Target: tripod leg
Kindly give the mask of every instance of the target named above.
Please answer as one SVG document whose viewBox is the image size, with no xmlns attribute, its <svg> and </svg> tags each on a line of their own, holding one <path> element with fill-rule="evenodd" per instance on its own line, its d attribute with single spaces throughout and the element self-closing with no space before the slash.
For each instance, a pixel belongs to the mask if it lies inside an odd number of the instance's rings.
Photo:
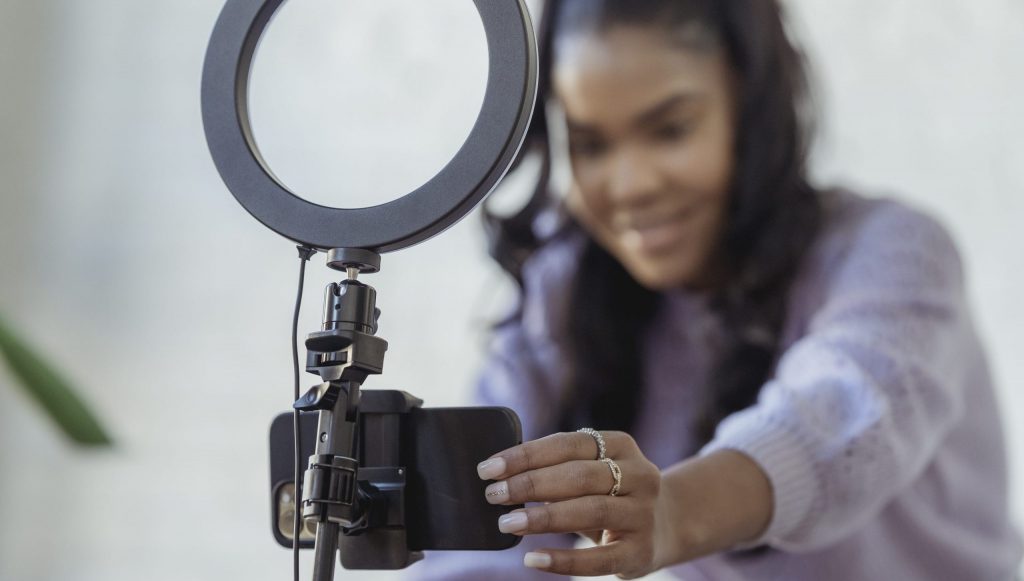
<svg viewBox="0 0 1024 581">
<path fill-rule="evenodd" d="M 339 524 L 328 521 L 323 521 L 318 524 L 316 536 L 314 562 L 313 581 L 333 581 L 334 576 L 339 537 Z"/>
<path fill-rule="evenodd" d="M 356 496 L 358 463 L 354 460 L 356 407 L 359 397 L 359 385 L 355 383 L 339 383 L 335 382 L 311 389 L 310 408 L 319 409 L 318 431 L 316 454 L 310 458 L 310 467 L 307 471 L 303 488 L 303 517 L 317 521 L 313 581 L 333 581 L 341 526 L 350 526 L 359 520 L 360 512 Z"/>
</svg>

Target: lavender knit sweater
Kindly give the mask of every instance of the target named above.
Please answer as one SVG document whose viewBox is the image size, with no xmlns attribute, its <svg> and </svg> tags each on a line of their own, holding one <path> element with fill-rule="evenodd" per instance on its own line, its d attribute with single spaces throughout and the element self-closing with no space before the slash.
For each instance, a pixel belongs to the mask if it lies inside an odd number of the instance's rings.
<svg viewBox="0 0 1024 581">
<path fill-rule="evenodd" d="M 894 201 L 869 200 L 847 192 L 827 196 L 825 229 L 804 263 L 792 292 L 783 339 L 784 353 L 755 406 L 726 418 L 702 453 L 729 448 L 746 453 L 766 471 L 773 487 L 774 516 L 760 543 L 772 548 L 767 552 L 718 554 L 670 569 L 678 577 L 691 580 L 1007 580 L 1014 576 L 1021 557 L 1021 540 L 1008 518 L 1005 454 L 997 407 L 984 354 L 970 318 L 958 253 L 946 232 L 931 219 Z M 563 366 L 556 329 L 567 308 L 567 289 L 581 244 L 571 240 L 546 246 L 527 264 L 523 321 L 499 330 L 476 393 L 478 404 L 510 406 L 521 415 L 526 440 L 554 432 Z M 691 445 L 687 435 L 694 402 L 709 370 L 719 330 L 702 297 L 681 292 L 668 295 L 647 342 L 645 392 L 634 436 L 647 456 L 663 469 L 681 460 Z M 531 548 L 572 546 L 570 536 L 531 536 L 513 550 L 500 553 L 432 553 L 408 571 L 416 579 L 565 579 L 522 567 L 522 555 Z"/>
</svg>

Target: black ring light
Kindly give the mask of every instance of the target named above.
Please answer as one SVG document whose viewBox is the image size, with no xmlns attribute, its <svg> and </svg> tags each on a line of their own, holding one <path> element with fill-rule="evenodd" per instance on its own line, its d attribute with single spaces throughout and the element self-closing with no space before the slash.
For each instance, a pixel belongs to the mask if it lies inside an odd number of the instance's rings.
<svg viewBox="0 0 1024 581">
<path fill-rule="evenodd" d="M 428 239 L 456 223 L 496 186 L 514 159 L 523 140 L 536 101 L 537 73 L 536 39 L 524 0 L 474 0 L 485 30 L 489 54 L 489 71 L 483 106 L 469 136 L 451 161 L 423 186 L 396 200 L 370 208 L 338 209 L 311 203 L 290 192 L 274 175 L 263 160 L 254 141 L 248 113 L 248 85 L 253 58 L 261 37 L 284 0 L 228 0 L 215 26 L 205 59 L 202 82 L 202 111 L 207 141 L 216 167 L 231 192 L 249 213 L 269 228 L 298 243 L 320 250 L 358 248 L 381 253 L 398 250 Z"/>
</svg>

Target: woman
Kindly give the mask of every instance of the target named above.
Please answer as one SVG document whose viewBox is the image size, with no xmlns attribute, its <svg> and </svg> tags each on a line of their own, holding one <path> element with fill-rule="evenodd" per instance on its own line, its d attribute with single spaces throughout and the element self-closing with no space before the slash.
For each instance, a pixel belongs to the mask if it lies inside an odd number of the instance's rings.
<svg viewBox="0 0 1024 581">
<path fill-rule="evenodd" d="M 493 355 L 479 385 L 480 403 L 510 406 L 522 415 L 526 443 L 485 460 L 478 469 L 492 504 L 531 503 L 496 523 L 502 531 L 524 537 L 519 549 L 500 554 L 432 555 L 411 571 L 438 578 L 508 579 L 615 574 L 628 579 L 666 568 L 686 579 L 1010 579 L 1021 557 L 1020 540 L 1008 520 L 1003 442 L 987 367 L 966 306 L 959 258 L 950 237 L 933 220 L 894 201 L 871 201 L 845 191 L 818 191 L 805 179 L 807 108 L 801 58 L 786 37 L 778 5 L 770 0 L 549 0 L 541 24 L 542 98 L 563 110 L 574 184 L 563 202 L 551 198 L 549 120 L 539 108 L 525 149 L 542 157 L 544 171 L 533 199 L 517 217 L 491 220 L 494 255 L 523 287 L 520 310 L 496 332 Z M 573 535 L 547 533 L 581 533 L 598 546 L 573 550 Z"/>
</svg>

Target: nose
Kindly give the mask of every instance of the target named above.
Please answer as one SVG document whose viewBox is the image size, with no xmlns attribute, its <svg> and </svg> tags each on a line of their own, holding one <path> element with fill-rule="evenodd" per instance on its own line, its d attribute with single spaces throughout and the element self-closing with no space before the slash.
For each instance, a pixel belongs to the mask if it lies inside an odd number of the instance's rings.
<svg viewBox="0 0 1024 581">
<path fill-rule="evenodd" d="M 663 183 L 661 174 L 653 160 L 643 152 L 635 148 L 625 147 L 616 152 L 609 161 L 609 165 L 607 177 L 607 190 L 610 200 L 617 205 L 633 207 L 646 205 L 657 196 L 662 187 Z"/>
</svg>

